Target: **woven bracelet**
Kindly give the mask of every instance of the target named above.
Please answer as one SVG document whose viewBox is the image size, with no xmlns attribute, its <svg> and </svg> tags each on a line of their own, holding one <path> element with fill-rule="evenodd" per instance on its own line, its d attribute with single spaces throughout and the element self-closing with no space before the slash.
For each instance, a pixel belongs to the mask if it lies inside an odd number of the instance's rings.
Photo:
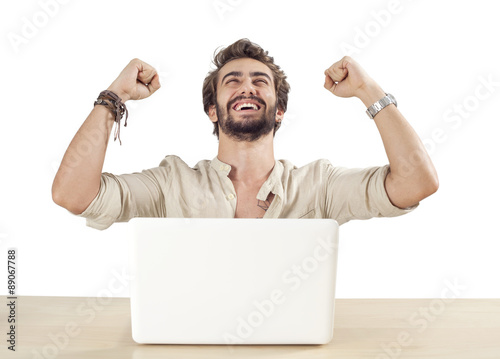
<svg viewBox="0 0 500 359">
<path fill-rule="evenodd" d="M 98 99 L 94 103 L 94 107 L 97 105 L 102 105 L 106 107 L 111 110 L 115 117 L 114 121 L 116 122 L 114 141 L 118 138 L 121 146 L 120 131 L 120 122 L 124 115 L 126 116 L 124 126 L 127 127 L 128 111 L 125 105 L 122 101 L 120 97 L 111 91 L 105 90 L 100 93 Z"/>
</svg>

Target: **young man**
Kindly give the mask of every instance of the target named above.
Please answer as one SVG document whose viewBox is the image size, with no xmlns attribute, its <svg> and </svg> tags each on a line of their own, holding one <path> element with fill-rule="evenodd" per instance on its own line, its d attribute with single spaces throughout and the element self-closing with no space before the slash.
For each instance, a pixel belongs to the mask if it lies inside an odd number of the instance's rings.
<svg viewBox="0 0 500 359">
<path fill-rule="evenodd" d="M 335 63 L 325 71 L 325 88 L 340 97 L 357 97 L 366 105 L 381 135 L 390 165 L 360 169 L 335 168 L 328 160 L 319 160 L 297 169 L 289 160 L 274 160 L 273 140 L 286 111 L 289 87 L 284 73 L 267 52 L 247 39 L 241 39 L 218 53 L 214 59 L 216 69 L 208 74 L 203 84 L 203 101 L 205 111 L 214 125 L 214 133 L 219 139 L 218 155 L 212 160 L 202 160 L 192 169 L 177 156 L 167 156 L 158 167 L 131 174 L 117 176 L 107 173 L 101 173 L 107 145 L 115 117 L 109 98 L 97 103 L 67 149 L 52 188 L 54 201 L 74 214 L 87 218 L 87 225 L 99 229 L 108 228 L 112 223 L 138 217 L 315 218 L 334 218 L 341 224 L 350 220 L 397 216 L 413 210 L 419 202 L 437 190 L 438 182 L 436 171 L 418 136 L 398 110 L 393 97 L 385 93 L 352 58 L 346 57 Z M 107 89 L 123 101 L 144 99 L 160 88 L 159 77 L 154 68 L 139 59 L 133 59 Z"/>
</svg>

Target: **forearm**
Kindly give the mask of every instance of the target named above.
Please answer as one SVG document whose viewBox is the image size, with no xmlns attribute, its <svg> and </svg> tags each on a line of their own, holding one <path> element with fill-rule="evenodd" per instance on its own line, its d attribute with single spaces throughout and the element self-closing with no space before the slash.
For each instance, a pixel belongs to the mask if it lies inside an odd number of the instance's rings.
<svg viewBox="0 0 500 359">
<path fill-rule="evenodd" d="M 76 214 L 82 213 L 89 205 L 99 192 L 103 165 L 108 142 L 113 127 L 115 116 L 111 110 L 102 105 L 97 105 L 93 109 L 71 142 L 64 156 L 52 186 L 52 194 L 54 202 Z M 120 98 L 120 102 L 124 103 L 129 100 L 145 99 L 160 88 L 159 77 L 155 69 L 146 63 L 136 58 L 130 61 L 111 85 L 107 89 Z"/>
<path fill-rule="evenodd" d="M 436 191 L 438 187 L 438 181 L 436 171 L 419 137 L 394 104 L 390 104 L 380 111 L 374 118 L 375 123 L 380 133 L 390 165 L 390 171 L 385 180 L 385 188 L 391 202 L 402 209 L 415 204 Z M 325 70 L 325 82 L 324 87 L 337 96 L 344 97 L 356 96 L 368 107 L 383 98 L 385 94 L 381 88 L 350 56 L 346 56 Z"/>
<path fill-rule="evenodd" d="M 389 196 L 395 205 L 402 208 L 412 205 L 433 193 L 437 190 L 438 180 L 436 171 L 420 138 L 395 105 L 391 104 L 383 109 L 375 116 L 374 121 L 381 136 L 390 165 L 391 170 L 386 181 L 386 187 Z M 384 91 L 375 83 L 361 90 L 359 97 L 367 108 L 385 96 Z"/>
<path fill-rule="evenodd" d="M 97 105 L 93 109 L 72 140 L 64 156 L 58 171 L 55 177 L 52 188 L 52 194 L 54 202 L 74 213 L 79 214 L 85 210 L 98 193 L 100 186 L 100 179 L 109 137 L 111 133 L 114 122 L 114 116 L 110 110 L 103 106 Z"/>
</svg>

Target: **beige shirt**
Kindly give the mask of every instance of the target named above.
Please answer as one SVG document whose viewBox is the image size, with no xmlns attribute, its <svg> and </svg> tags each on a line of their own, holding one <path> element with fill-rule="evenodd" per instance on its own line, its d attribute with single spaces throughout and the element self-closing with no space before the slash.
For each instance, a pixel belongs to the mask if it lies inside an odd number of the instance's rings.
<svg viewBox="0 0 500 359">
<path fill-rule="evenodd" d="M 135 217 L 234 218 L 237 201 L 235 189 L 228 176 L 232 167 L 216 158 L 212 160 L 201 160 L 193 169 L 178 157 L 171 155 L 165 157 L 158 167 L 131 174 L 115 175 L 108 173 L 102 173 L 99 193 L 86 210 L 78 216 L 86 217 L 88 226 L 103 230 L 115 222 L 125 222 Z M 259 190 L 257 199 L 265 201 L 271 191 L 275 196 L 263 218 L 334 218 L 340 225 L 352 219 L 366 219 L 374 217 L 392 217 L 408 213 L 419 205 L 401 209 L 391 204 L 385 190 L 384 182 L 390 165 L 360 169 L 350 169 L 342 167 L 335 167 L 327 160 L 321 159 L 298 168 L 286 160 L 276 160 L 275 165 L 269 177 Z"/>
</svg>

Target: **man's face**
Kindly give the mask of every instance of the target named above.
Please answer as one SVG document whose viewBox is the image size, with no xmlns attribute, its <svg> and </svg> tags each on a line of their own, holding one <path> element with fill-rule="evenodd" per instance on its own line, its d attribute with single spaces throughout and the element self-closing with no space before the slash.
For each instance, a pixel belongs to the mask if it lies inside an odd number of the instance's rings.
<svg viewBox="0 0 500 359">
<path fill-rule="evenodd" d="M 217 106 L 212 106 L 209 114 L 212 121 L 218 121 L 220 130 L 230 137 L 240 141 L 254 141 L 274 130 L 276 120 L 281 121 L 283 113 L 277 110 L 277 102 L 273 77 L 271 70 L 264 64 L 259 61 L 248 58 L 243 58 L 231 61 L 222 67 L 218 75 L 217 94 Z"/>
</svg>

